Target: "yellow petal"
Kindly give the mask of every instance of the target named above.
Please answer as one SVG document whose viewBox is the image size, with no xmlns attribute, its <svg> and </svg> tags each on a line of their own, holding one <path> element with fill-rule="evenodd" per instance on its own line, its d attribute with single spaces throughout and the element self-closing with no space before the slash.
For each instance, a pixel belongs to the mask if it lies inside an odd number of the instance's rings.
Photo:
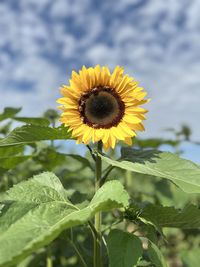
<svg viewBox="0 0 200 267">
<path fill-rule="evenodd" d="M 114 150 L 114 148 L 116 143 L 116 139 L 115 136 L 112 135 L 110 131 L 109 138 L 109 143 Z"/>
<path fill-rule="evenodd" d="M 86 129 L 86 125 L 84 124 L 80 125 L 80 126 L 75 128 L 73 131 L 73 135 L 76 136 L 84 133 L 85 129 Z"/>
<path fill-rule="evenodd" d="M 132 115 L 126 115 L 123 117 L 123 121 L 130 123 L 132 123 L 136 124 L 141 122 L 141 118 L 136 117 L 136 115 L 134 116 L 135 115 L 130 116 Z M 137 116 L 139 116 L 138 113 Z"/>
<path fill-rule="evenodd" d="M 130 81 L 131 83 L 132 78 L 127 75 L 125 75 L 121 80 L 119 84 L 116 86 L 116 90 L 120 95 L 121 96 L 123 92 L 126 92 L 127 90 L 127 86 L 133 90 L 133 87 L 130 86 Z"/>
<path fill-rule="evenodd" d="M 84 132 L 82 139 L 82 141 L 86 144 L 88 144 L 91 138 L 92 128 L 88 127 L 87 127 Z"/>
<path fill-rule="evenodd" d="M 90 89 L 88 85 L 88 78 L 87 71 L 85 65 L 84 67 L 83 65 L 82 70 L 79 71 L 80 78 L 83 90 L 84 91 L 88 91 L 86 90 Z"/>
<path fill-rule="evenodd" d="M 99 86 L 101 82 L 101 70 L 100 65 L 96 65 L 94 69 L 95 71 L 96 82 L 96 86 Z"/>
<path fill-rule="evenodd" d="M 95 72 L 94 68 L 90 68 L 92 67 L 88 68 L 88 74 L 90 78 L 90 89 L 94 88 L 96 84 L 96 79 Z"/>
<path fill-rule="evenodd" d="M 103 143 L 107 143 L 109 138 L 109 130 L 105 129 L 103 133 L 102 141 Z"/>
<path fill-rule="evenodd" d="M 138 107 L 128 107 L 125 109 L 125 113 L 128 113 L 126 114 L 131 113 L 131 114 L 138 113 L 143 113 L 143 114 L 148 112 L 148 110 Z"/>
<path fill-rule="evenodd" d="M 107 141 L 107 143 L 103 143 L 103 147 L 105 151 L 108 151 L 110 147 L 110 145 Z"/>
<path fill-rule="evenodd" d="M 80 98 L 81 94 L 80 91 L 76 90 L 75 90 L 70 87 L 68 87 L 64 86 L 60 88 L 61 93 L 63 96 L 71 98 L 71 97 L 75 99 L 76 99 Z"/>
<path fill-rule="evenodd" d="M 108 67 L 104 66 L 102 69 L 101 76 L 101 84 L 106 85 L 104 86 L 109 85 L 110 73 Z"/>
<path fill-rule="evenodd" d="M 113 87 L 111 88 L 115 88 L 117 84 L 117 81 L 122 78 L 122 77 L 124 70 L 122 67 L 118 66 L 116 66 L 111 76 L 109 84 L 111 84 L 109 85 Z"/>
<path fill-rule="evenodd" d="M 124 141 L 127 145 L 131 146 L 132 144 L 132 138 L 128 137 L 126 137 Z"/>
<path fill-rule="evenodd" d="M 111 129 L 111 133 L 118 139 L 120 140 L 124 140 L 124 135 L 120 128 L 116 127 L 112 127 Z"/>
<path fill-rule="evenodd" d="M 134 132 L 130 129 L 126 123 L 122 121 L 123 122 L 120 122 L 118 126 L 126 135 L 126 137 L 129 137 L 134 136 Z"/>
</svg>

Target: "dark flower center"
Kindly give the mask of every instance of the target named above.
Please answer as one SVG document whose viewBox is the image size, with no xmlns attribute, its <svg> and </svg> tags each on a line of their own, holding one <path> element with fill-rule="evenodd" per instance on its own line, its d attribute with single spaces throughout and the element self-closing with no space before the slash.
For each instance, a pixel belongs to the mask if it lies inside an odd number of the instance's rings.
<svg viewBox="0 0 200 267">
<path fill-rule="evenodd" d="M 93 95 L 87 100 L 88 110 L 88 112 L 98 119 L 102 119 L 108 116 L 113 112 L 115 107 L 114 106 L 113 99 L 110 99 L 110 97 L 107 93 L 107 95 L 99 93 L 97 96 Z"/>
<path fill-rule="evenodd" d="M 110 128 L 117 125 L 121 120 L 124 114 L 125 107 L 123 102 L 118 94 L 111 88 L 106 86 L 104 87 L 99 86 L 94 88 L 89 91 L 84 93 L 81 97 L 79 101 L 79 109 L 81 118 L 84 123 L 94 128 Z"/>
</svg>

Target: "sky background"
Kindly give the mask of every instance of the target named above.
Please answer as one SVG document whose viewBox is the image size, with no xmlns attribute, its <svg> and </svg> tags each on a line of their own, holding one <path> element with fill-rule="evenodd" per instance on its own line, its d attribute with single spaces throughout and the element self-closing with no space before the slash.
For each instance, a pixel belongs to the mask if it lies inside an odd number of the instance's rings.
<svg viewBox="0 0 200 267">
<path fill-rule="evenodd" d="M 145 133 L 140 134 L 141 137 L 159 137 L 166 136 L 164 129 L 172 127 L 178 130 L 183 122 L 191 126 L 193 140 L 200 141 L 200 125 L 199 121 L 200 111 L 200 11 L 200 0 L 108 0 L 104 1 L 92 0 L 0 0 L 0 99 L 0 111 L 6 106 L 23 107 L 22 115 L 31 116 L 40 116 L 47 108 L 57 108 L 56 99 L 60 96 L 59 87 L 69 79 L 72 69 L 79 70 L 83 65 L 92 66 L 97 64 L 106 65 L 113 69 L 115 65 L 121 65 L 125 67 L 125 72 L 136 78 L 145 89 L 152 100 L 148 105 L 149 110 Z M 184 144 L 185 156 L 200 163 L 200 148 L 194 145 Z"/>
</svg>

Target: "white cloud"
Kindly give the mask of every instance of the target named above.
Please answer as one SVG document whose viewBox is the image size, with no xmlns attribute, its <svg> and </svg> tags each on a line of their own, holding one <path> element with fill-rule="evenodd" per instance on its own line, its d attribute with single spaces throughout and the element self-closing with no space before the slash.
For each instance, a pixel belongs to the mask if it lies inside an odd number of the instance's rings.
<svg viewBox="0 0 200 267">
<path fill-rule="evenodd" d="M 78 22 L 82 15 L 83 14 L 89 9 L 89 7 L 91 3 L 89 0 L 79 1 L 81 0 L 56 0 L 58 1 L 54 1 L 50 9 L 50 15 L 55 19 L 65 18 L 69 16 L 73 16 Z"/>
<path fill-rule="evenodd" d="M 55 101 L 59 94 L 58 88 L 70 74 L 72 68 L 79 68 L 81 64 L 107 64 L 112 68 L 117 64 L 124 65 L 126 72 L 136 77 L 149 92 L 152 101 L 149 105 L 150 112 L 146 124 L 148 129 L 146 136 L 162 135 L 160 129 L 171 127 L 176 127 L 185 122 L 190 124 L 194 131 L 194 138 L 199 139 L 198 134 L 200 127 L 196 122 L 199 113 L 200 85 L 200 77 L 199 73 L 200 65 L 200 22 L 198 12 L 200 5 L 198 0 L 151 0 L 147 1 L 141 0 L 124 0 L 116 1 L 114 5 L 112 0 L 97 2 L 98 6 L 96 9 L 93 0 L 61 0 L 53 1 L 47 0 L 33 1 L 19 0 L 19 8 L 12 6 L 12 1 L 0 2 L 0 27 L 1 31 L 0 48 L 0 92 L 3 96 L 0 106 L 2 108 L 7 105 L 24 106 L 24 114 L 33 114 L 37 115 L 50 106 L 57 107 Z M 21 90 L 16 86 L 24 81 L 33 83 L 33 90 L 25 89 Z"/>
</svg>

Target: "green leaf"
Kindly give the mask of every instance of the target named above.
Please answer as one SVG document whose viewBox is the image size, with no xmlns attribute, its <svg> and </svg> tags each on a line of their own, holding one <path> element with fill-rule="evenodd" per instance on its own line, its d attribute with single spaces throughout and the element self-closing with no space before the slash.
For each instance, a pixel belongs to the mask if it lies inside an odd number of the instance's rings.
<svg viewBox="0 0 200 267">
<path fill-rule="evenodd" d="M 147 222 L 151 222 L 151 223 L 159 228 L 162 227 L 170 227 L 186 229 L 193 229 L 200 228 L 200 209 L 193 205 L 189 205 L 184 208 L 185 209 L 179 210 L 181 209 L 176 209 L 173 207 L 165 207 L 157 205 L 150 204 L 144 205 L 142 208 L 140 205 L 136 204 L 131 204 L 130 208 L 127 210 L 127 214 L 129 218 L 134 218 L 137 214 L 139 219 L 140 218 L 146 220 Z"/>
<path fill-rule="evenodd" d="M 21 108 L 18 108 L 6 107 L 3 112 L 3 113 L 0 114 L 0 121 L 2 121 L 9 118 L 13 118 L 17 113 L 21 111 Z"/>
<path fill-rule="evenodd" d="M 59 166 L 63 163 L 66 162 L 66 157 L 69 157 L 74 159 L 82 164 L 82 167 L 88 167 L 93 170 L 93 169 L 88 159 L 83 157 L 79 155 L 73 154 L 68 154 L 60 153 L 56 151 L 52 148 L 51 147 L 47 147 L 47 148 L 42 149 L 40 153 L 36 156 L 33 158 L 45 167 L 45 169 L 49 171 L 54 169 L 55 167 Z"/>
<path fill-rule="evenodd" d="M 0 167 L 4 168 L 5 169 L 9 169 L 13 168 L 19 164 L 31 158 L 33 156 L 28 156 L 29 155 L 25 156 L 5 157 L 0 158 Z"/>
<path fill-rule="evenodd" d="M 135 139 L 134 141 L 134 145 L 138 146 L 142 148 L 148 148 L 150 147 L 156 149 L 160 147 L 160 146 L 164 144 L 166 145 L 166 144 L 174 147 L 175 145 L 176 147 L 179 143 L 179 141 L 175 140 L 170 140 L 159 138 L 152 138 L 148 139 Z"/>
<path fill-rule="evenodd" d="M 36 253 L 32 254 L 19 263 L 16 267 L 35 267 L 40 266 L 40 262 L 46 258 L 47 257 L 46 253 L 47 255 L 45 248 L 40 248 L 42 249 L 39 249 Z"/>
<path fill-rule="evenodd" d="M 6 170 L 8 169 L 5 169 L 1 167 L 0 168 L 0 174 L 1 176 L 8 171 Z M 1 177 L 1 178 L 2 178 L 3 177 Z"/>
<path fill-rule="evenodd" d="M 83 157 L 79 155 L 73 154 L 66 154 L 67 157 L 70 157 L 80 162 L 85 167 L 87 167 L 93 170 L 93 168 L 89 160 L 88 159 Z M 65 155 L 64 153 L 63 155 Z"/>
<path fill-rule="evenodd" d="M 23 123 L 34 125 L 45 126 L 49 126 L 50 123 L 48 119 L 44 118 L 36 117 L 13 117 L 13 119 L 20 122 L 25 122 Z"/>
<path fill-rule="evenodd" d="M 182 260 L 184 264 L 184 266 L 189 267 L 199 267 L 200 259 L 200 248 L 192 248 L 188 250 L 185 250 L 181 251 L 180 255 Z"/>
<path fill-rule="evenodd" d="M 12 156 L 21 155 L 24 150 L 24 147 L 22 146 L 15 146 L 13 147 L 0 147 L 0 158 L 2 158 Z"/>
<path fill-rule="evenodd" d="M 109 259 L 109 267 L 132 267 L 136 265 L 139 259 L 142 255 L 143 250 L 142 248 L 142 244 L 139 238 L 136 236 L 132 234 L 116 229 L 114 229 L 109 233 L 107 243 L 108 247 Z"/>
<path fill-rule="evenodd" d="M 5 136 L 6 135 L 10 132 L 10 130 L 12 122 L 10 121 L 9 121 L 3 125 L 0 126 L 0 134 Z"/>
<path fill-rule="evenodd" d="M 51 147 L 44 147 L 46 148 L 42 148 L 39 154 L 35 156 L 34 155 L 34 160 L 39 163 L 45 168 L 43 169 L 50 171 L 54 169 L 55 167 L 60 166 L 65 162 L 65 155 L 60 153 L 56 151 Z"/>
<path fill-rule="evenodd" d="M 103 160 L 111 165 L 138 173 L 169 179 L 179 186 L 182 190 L 188 193 L 200 193 L 200 166 L 188 160 L 183 159 L 174 154 L 167 152 L 163 152 L 152 150 L 148 150 L 144 151 L 134 150 L 130 148 L 122 148 L 122 157 L 119 161 L 110 159 L 106 156 L 100 155 Z"/>
<path fill-rule="evenodd" d="M 7 192 L 7 196 L 3 198 L 2 203 L 4 206 L 0 218 L 0 266 L 3 267 L 15 265 L 34 251 L 48 244 L 53 240 L 65 229 L 86 223 L 97 211 L 104 211 L 128 205 L 128 195 L 119 181 L 114 181 L 108 182 L 99 189 L 87 207 L 80 209 L 74 205 L 67 199 L 65 190 L 57 177 L 52 173 L 43 173 L 27 181 L 18 184 L 12 188 Z"/>
<path fill-rule="evenodd" d="M 149 257 L 151 261 L 155 266 L 156 267 L 168 267 L 168 266 L 163 256 L 161 251 L 160 250 L 154 243 L 149 240 L 148 241 L 148 250 L 147 252 Z"/>
<path fill-rule="evenodd" d="M 15 128 L 8 136 L 1 140 L 0 141 L 0 147 L 17 145 L 22 144 L 27 144 L 45 140 L 64 140 L 68 139 L 72 136 L 71 135 L 67 130 L 67 128 L 60 126 L 62 127 L 54 128 L 41 126 L 33 125 L 23 125 L 25 126 Z"/>
</svg>

